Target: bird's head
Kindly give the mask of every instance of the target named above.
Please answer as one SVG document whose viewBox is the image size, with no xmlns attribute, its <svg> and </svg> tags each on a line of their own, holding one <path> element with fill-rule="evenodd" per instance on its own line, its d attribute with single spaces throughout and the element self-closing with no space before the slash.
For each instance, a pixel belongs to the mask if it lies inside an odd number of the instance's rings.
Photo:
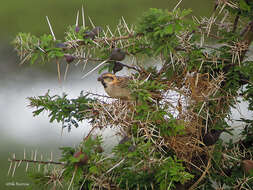
<svg viewBox="0 0 253 190">
<path fill-rule="evenodd" d="M 105 89 L 108 85 L 110 85 L 115 84 L 118 80 L 116 76 L 114 74 L 110 73 L 105 73 L 101 75 L 97 80 L 101 82 L 103 85 Z"/>
</svg>

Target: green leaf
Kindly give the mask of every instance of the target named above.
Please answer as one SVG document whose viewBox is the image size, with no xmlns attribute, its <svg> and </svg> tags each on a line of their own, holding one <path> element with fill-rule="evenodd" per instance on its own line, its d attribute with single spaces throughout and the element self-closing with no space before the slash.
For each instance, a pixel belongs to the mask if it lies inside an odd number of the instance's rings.
<svg viewBox="0 0 253 190">
<path fill-rule="evenodd" d="M 183 11 L 182 9 L 181 16 L 182 17 L 184 17 L 192 13 L 192 10 L 190 9 L 184 9 Z"/>
<path fill-rule="evenodd" d="M 168 34 L 172 34 L 173 32 L 173 26 L 174 25 L 170 24 L 165 28 L 166 33 Z"/>
<path fill-rule="evenodd" d="M 69 160 L 71 163 L 78 163 L 79 162 L 81 158 L 70 157 Z"/>
<path fill-rule="evenodd" d="M 39 55 L 39 53 L 34 53 L 31 58 L 30 64 L 33 65 L 37 59 Z"/>
<path fill-rule="evenodd" d="M 35 111 L 33 111 L 33 115 L 36 116 L 40 114 L 44 109 L 45 108 L 40 108 L 42 109 L 39 109 Z"/>
<path fill-rule="evenodd" d="M 239 5 L 240 5 L 240 9 L 247 11 L 250 11 L 250 6 L 244 1 L 246 0 L 240 0 Z"/>
<path fill-rule="evenodd" d="M 50 123 L 51 123 L 56 119 L 56 115 L 54 113 L 50 119 Z"/>
<path fill-rule="evenodd" d="M 98 174 L 99 172 L 98 168 L 95 166 L 93 166 L 89 168 L 89 172 L 94 174 Z"/>
</svg>

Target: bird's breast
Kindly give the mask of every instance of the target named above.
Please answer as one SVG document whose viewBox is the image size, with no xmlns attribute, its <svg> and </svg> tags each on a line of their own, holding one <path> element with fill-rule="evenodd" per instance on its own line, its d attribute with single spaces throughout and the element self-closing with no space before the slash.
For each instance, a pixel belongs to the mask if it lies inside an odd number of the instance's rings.
<svg viewBox="0 0 253 190">
<path fill-rule="evenodd" d="M 116 98 L 129 99 L 131 97 L 131 93 L 130 93 L 129 89 L 126 88 L 122 88 L 118 86 L 114 85 L 108 85 L 105 89 L 106 93 L 111 97 Z"/>
</svg>

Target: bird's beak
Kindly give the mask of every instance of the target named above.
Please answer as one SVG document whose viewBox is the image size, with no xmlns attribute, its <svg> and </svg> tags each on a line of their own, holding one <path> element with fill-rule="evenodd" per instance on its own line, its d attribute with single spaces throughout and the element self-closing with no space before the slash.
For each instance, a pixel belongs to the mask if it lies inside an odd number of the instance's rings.
<svg viewBox="0 0 253 190">
<path fill-rule="evenodd" d="M 101 77 L 97 78 L 97 81 L 102 81 L 102 77 L 100 76 Z"/>
</svg>

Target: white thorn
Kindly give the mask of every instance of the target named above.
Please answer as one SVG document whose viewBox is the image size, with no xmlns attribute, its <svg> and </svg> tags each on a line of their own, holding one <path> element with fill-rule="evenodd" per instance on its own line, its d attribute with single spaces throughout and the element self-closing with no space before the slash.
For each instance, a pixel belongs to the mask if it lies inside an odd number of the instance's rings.
<svg viewBox="0 0 253 190">
<path fill-rule="evenodd" d="M 75 66 L 78 66 L 81 61 L 82 60 L 78 60 L 76 64 L 75 62 Z"/>
<path fill-rule="evenodd" d="M 104 61 L 98 65 L 90 71 L 84 75 L 81 79 L 83 79 L 89 75 L 98 68 L 108 61 L 108 59 Z"/>
<path fill-rule="evenodd" d="M 84 65 L 82 71 L 84 71 L 87 65 L 88 59 L 87 59 L 85 60 L 84 61 Z"/>
<path fill-rule="evenodd" d="M 95 26 L 90 17 L 88 17 L 91 24 L 94 29 L 95 27 Z"/>
<path fill-rule="evenodd" d="M 77 168 L 75 168 L 75 169 L 72 176 L 69 186 L 68 185 L 68 190 L 70 190 L 72 184 L 76 174 Z"/>
<path fill-rule="evenodd" d="M 124 23 L 125 27 L 130 35 L 130 33 L 131 33 L 124 18 L 122 15 L 122 19 Z"/>
<path fill-rule="evenodd" d="M 118 32 L 121 38 L 121 36 L 122 36 L 118 25 L 117 28 Z M 121 40 L 119 40 L 121 45 L 121 48 L 123 48 L 123 44 Z"/>
<path fill-rule="evenodd" d="M 83 4 L 82 7 L 82 16 L 83 28 L 85 28 L 85 22 L 84 11 Z"/>
<path fill-rule="evenodd" d="M 12 167 L 12 163 L 14 162 L 11 161 L 7 175 L 8 177 L 9 175 Z"/>
<path fill-rule="evenodd" d="M 93 43 L 99 47 L 101 47 L 96 41 L 92 40 Z"/>
<path fill-rule="evenodd" d="M 151 75 L 151 74 L 150 72 L 148 76 L 144 81 L 145 82 L 147 82 Z"/>
<path fill-rule="evenodd" d="M 114 36 L 110 29 L 108 25 L 106 26 L 108 30 L 112 37 Z"/>
<path fill-rule="evenodd" d="M 67 64 L 64 76 L 64 81 L 66 81 L 68 71 L 69 67 L 69 64 Z"/>
<path fill-rule="evenodd" d="M 39 46 L 37 46 L 38 49 L 44 53 L 47 53 Z"/>
<path fill-rule="evenodd" d="M 26 60 L 31 58 L 31 53 L 29 53 L 20 63 L 20 65 L 24 64 Z"/>
<path fill-rule="evenodd" d="M 16 161 L 13 169 L 12 176 L 13 177 L 14 176 L 17 165 L 17 163 Z"/>
<path fill-rule="evenodd" d="M 78 26 L 79 18 L 79 11 L 78 9 L 76 20 L 76 25 L 75 23 L 76 27 Z"/>
<path fill-rule="evenodd" d="M 29 163 L 27 162 L 25 170 L 27 173 L 28 169 Z"/>
<path fill-rule="evenodd" d="M 175 11 L 182 1 L 183 0 L 180 0 L 175 7 L 174 6 L 173 13 Z"/>
<path fill-rule="evenodd" d="M 113 170 L 114 168 L 118 167 L 121 163 L 125 161 L 125 158 L 122 159 L 122 160 L 110 169 L 105 173 L 107 174 Z"/>
<path fill-rule="evenodd" d="M 18 167 L 21 165 L 22 161 L 21 159 L 18 164 Z"/>
<path fill-rule="evenodd" d="M 36 161 L 37 155 L 37 150 L 35 150 L 34 157 L 34 161 Z"/>
<path fill-rule="evenodd" d="M 54 33 L 52 27 L 48 18 L 48 16 L 46 16 L 47 21 L 50 29 L 50 31 L 53 37 L 54 41 L 56 41 L 56 38 Z"/>
</svg>

